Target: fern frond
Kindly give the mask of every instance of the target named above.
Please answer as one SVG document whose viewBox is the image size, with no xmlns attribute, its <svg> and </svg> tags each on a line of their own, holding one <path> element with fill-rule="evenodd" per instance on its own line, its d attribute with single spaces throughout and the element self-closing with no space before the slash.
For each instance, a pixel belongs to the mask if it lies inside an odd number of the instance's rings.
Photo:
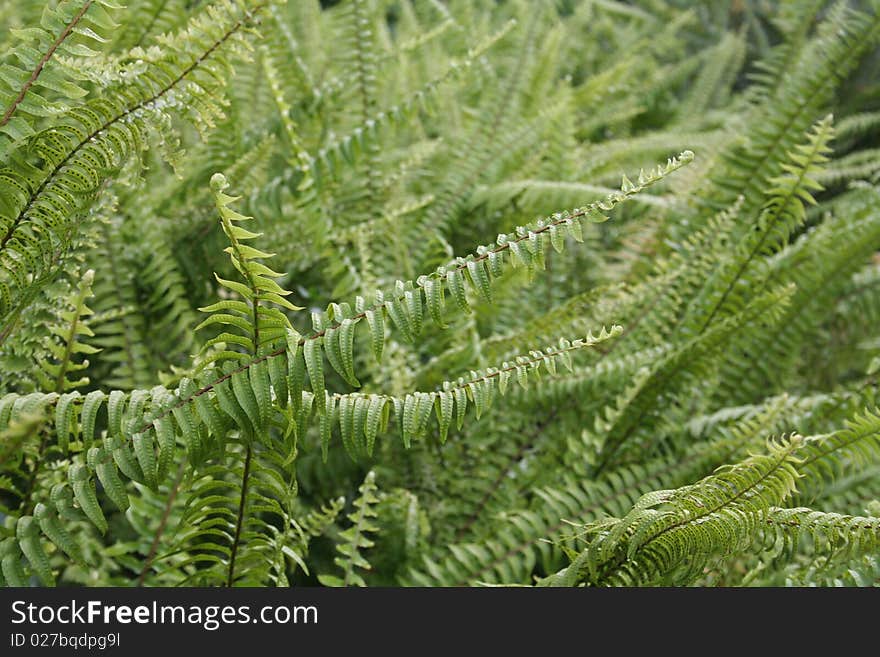
<svg viewBox="0 0 880 657">
<path fill-rule="evenodd" d="M 730 430 L 718 431 L 709 441 L 695 444 L 680 455 L 659 457 L 648 462 L 624 466 L 610 471 L 595 480 L 577 479 L 569 476 L 562 482 L 554 482 L 537 490 L 530 508 L 512 511 L 502 508 L 497 513 L 480 516 L 480 533 L 472 538 L 481 540 L 444 546 L 438 554 L 443 559 L 425 558 L 425 565 L 409 574 L 404 582 L 422 585 L 462 585 L 483 582 L 506 582 L 529 583 L 535 570 L 546 572 L 555 568 L 561 556 L 547 538 L 565 539 L 566 530 L 574 522 L 596 521 L 607 515 L 624 515 L 642 495 L 656 488 L 682 485 L 692 479 L 694 473 L 704 472 L 722 464 L 733 455 L 763 444 L 764 438 L 779 423 L 782 406 L 778 401 L 767 406 L 758 417 L 736 424 Z M 515 488 L 514 497 L 521 500 L 526 492 L 521 488 Z M 510 478 L 513 472 L 504 472 L 504 478 Z M 532 466 L 539 470 L 543 465 L 539 462 Z"/>
<path fill-rule="evenodd" d="M 224 331 L 204 344 L 203 351 L 219 343 L 229 343 L 243 347 L 243 353 L 225 349 L 217 353 L 208 353 L 198 366 L 204 367 L 211 363 L 231 359 L 235 361 L 247 360 L 255 355 L 263 355 L 268 347 L 283 339 L 292 328 L 289 320 L 279 308 L 292 311 L 303 310 L 286 299 L 292 292 L 283 289 L 274 281 L 283 275 L 272 270 L 259 261 L 273 256 L 244 243 L 260 236 L 239 226 L 241 222 L 253 219 L 235 212 L 229 205 L 238 198 L 224 194 L 229 185 L 223 174 L 215 174 L 211 180 L 222 228 L 231 245 L 225 249 L 239 275 L 245 280 L 245 284 L 223 279 L 214 274 L 221 286 L 241 297 L 245 301 L 223 300 L 199 310 L 212 314 L 195 328 L 196 331 L 218 323 Z"/>
<path fill-rule="evenodd" d="M 226 51 L 246 48 L 246 34 L 254 15 L 230 3 L 220 3 L 205 10 L 181 36 L 165 38 L 160 54 L 143 52 L 142 59 L 130 64 L 138 73 L 125 88 L 66 113 L 56 125 L 35 135 L 26 148 L 11 155 L 6 167 L 0 171 L 4 183 L 0 196 L 0 321 L 4 325 L 21 296 L 53 267 L 49 254 L 68 248 L 79 215 L 86 210 L 106 178 L 119 170 L 131 154 L 140 152 L 148 120 L 164 121 L 168 111 L 180 110 L 199 127 L 209 126 L 219 111 L 217 94 L 224 81 L 230 59 Z"/>
<path fill-rule="evenodd" d="M 87 318 L 94 313 L 86 304 L 86 300 L 92 296 L 91 286 L 95 275 L 94 270 L 89 270 L 82 275 L 76 297 L 71 300 L 71 309 L 60 312 L 60 319 L 66 323 L 62 326 L 53 326 L 50 330 L 59 341 L 51 340 L 47 343 L 47 349 L 52 355 L 52 362 L 40 358 L 36 375 L 44 390 L 60 394 L 89 383 L 88 376 L 73 380 L 68 378 L 72 373 L 83 370 L 89 366 L 88 359 L 77 363 L 79 356 L 95 354 L 100 350 L 83 341 L 83 337 L 89 338 L 95 335 L 88 325 Z"/>
<path fill-rule="evenodd" d="M 340 554 L 334 561 L 343 571 L 343 578 L 332 575 L 319 575 L 319 581 L 328 586 L 366 586 L 365 581 L 357 569 L 370 570 L 370 564 L 360 551 L 374 547 L 374 541 L 366 534 L 376 534 L 380 529 L 373 521 L 377 516 L 375 505 L 380 501 L 376 495 L 375 472 L 369 471 L 359 489 L 359 496 L 353 501 L 354 511 L 347 516 L 352 525 L 340 533 L 340 541 L 337 545 L 337 549 Z"/>
<path fill-rule="evenodd" d="M 546 586 L 573 585 L 584 581 L 597 586 L 618 583 L 629 585 L 667 583 L 685 583 L 694 578 L 713 557 L 745 549 L 753 539 L 752 533 L 795 489 L 798 475 L 794 453 L 802 440 L 796 436 L 776 445 L 770 445 L 768 454 L 755 456 L 721 471 L 693 485 L 674 490 L 656 491 L 642 496 L 627 515 L 620 519 L 610 518 L 585 527 L 585 538 L 590 545 L 578 554 L 570 566 L 541 582 Z"/>
<path fill-rule="evenodd" d="M 812 550 L 816 553 L 824 555 L 829 560 L 845 561 L 856 556 L 875 554 L 880 546 L 880 518 L 852 516 L 830 512 L 823 512 L 801 507 L 797 508 L 779 508 L 775 507 L 770 509 L 764 523 L 770 527 L 765 538 L 766 544 L 773 542 L 785 542 L 793 550 L 805 537 L 812 542 Z"/>
<path fill-rule="evenodd" d="M 119 9 L 119 5 L 109 0 L 67 0 L 54 6 L 48 5 L 42 15 L 39 26 L 12 32 L 19 42 L 12 52 L 16 64 L 6 63 L 0 86 L 0 135 L 0 161 L 5 161 L 7 156 L 21 142 L 35 133 L 40 127 L 40 119 L 59 115 L 89 93 L 83 82 L 88 79 L 78 66 L 58 66 L 56 54 L 73 56 L 81 60 L 96 55 L 116 25 L 109 10 Z"/>
<path fill-rule="evenodd" d="M 822 187 L 813 179 L 821 163 L 825 162 L 830 151 L 829 142 L 834 134 L 830 114 L 816 124 L 808 135 L 805 143 L 788 153 L 788 161 L 781 165 L 783 174 L 768 181 L 772 186 L 768 193 L 769 199 L 758 217 L 756 226 L 744 233 L 732 257 L 712 275 L 701 292 L 691 304 L 696 317 L 695 330 L 704 331 L 719 313 L 735 311 L 740 303 L 734 291 L 736 285 L 753 267 L 762 265 L 760 256 L 774 252 L 805 219 L 805 204 L 815 203 L 812 192 Z"/>
<path fill-rule="evenodd" d="M 801 50 L 795 44 L 792 55 L 773 67 L 782 84 L 768 79 L 767 88 L 775 91 L 755 107 L 753 120 L 749 121 L 748 139 L 727 149 L 714 177 L 720 189 L 710 202 L 717 207 L 725 207 L 741 195 L 746 199 L 745 211 L 751 213 L 762 200 L 761 190 L 769 180 L 781 174 L 782 153 L 792 151 L 801 135 L 830 100 L 838 83 L 856 64 L 865 51 L 880 37 L 880 14 L 875 9 L 868 13 L 857 12 L 842 3 L 836 6 L 813 39 Z M 802 17 L 805 30 L 816 15 L 811 6 L 819 2 L 797 6 L 796 12 Z"/>
<path fill-rule="evenodd" d="M 876 580 L 880 347 L 880 277 L 875 64 L 880 33 L 878 1 L 774 3 L 548 2 L 145 0 L 123 8 L 108 0 L 22 0 L 0 8 L 0 307 L 0 584 L 112 586 L 491 585 L 866 585 Z M 638 176 L 623 175 L 685 146 L 702 153 L 697 167 L 689 150 Z"/>
</svg>

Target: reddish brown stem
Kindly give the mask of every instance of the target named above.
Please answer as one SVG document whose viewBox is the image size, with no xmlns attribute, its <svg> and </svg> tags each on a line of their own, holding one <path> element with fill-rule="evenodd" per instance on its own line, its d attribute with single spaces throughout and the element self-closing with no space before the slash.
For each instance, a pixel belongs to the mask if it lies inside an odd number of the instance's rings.
<svg viewBox="0 0 880 657">
<path fill-rule="evenodd" d="M 161 538 L 166 530 L 174 500 L 176 499 L 185 470 L 186 461 L 182 461 L 179 467 L 175 480 L 168 498 L 158 527 L 147 556 L 145 560 L 137 581 L 136 586 L 141 587 L 150 568 L 155 558 Z"/>
<path fill-rule="evenodd" d="M 52 57 L 57 49 L 70 34 L 83 17 L 89 8 L 93 4 L 93 0 L 87 0 L 79 11 L 61 33 L 49 49 L 43 56 L 27 81 L 22 87 L 19 93 L 8 108 L 0 121 L 0 127 L 6 125 L 12 117 L 19 104 L 23 101 L 30 89 L 36 81 L 45 66 Z"/>
</svg>

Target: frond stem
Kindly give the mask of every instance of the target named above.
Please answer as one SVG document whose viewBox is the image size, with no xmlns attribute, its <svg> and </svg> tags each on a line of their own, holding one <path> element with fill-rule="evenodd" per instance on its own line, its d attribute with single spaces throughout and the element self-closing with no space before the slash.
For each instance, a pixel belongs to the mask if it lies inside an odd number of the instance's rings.
<svg viewBox="0 0 880 657">
<path fill-rule="evenodd" d="M 25 83 L 0 120 L 0 127 L 6 125 L 11 119 L 18 106 L 24 99 L 30 89 L 42 72 L 46 65 L 53 56 L 58 47 L 65 41 L 75 27 L 80 21 L 93 3 L 94 0 L 86 0 L 82 7 L 64 29 L 39 61 L 29 78 Z"/>
<path fill-rule="evenodd" d="M 234 583 L 234 573 L 237 554 L 240 543 L 242 526 L 244 521 L 246 501 L 247 497 L 249 482 L 249 475 L 252 457 L 252 449 L 249 444 L 246 449 L 246 453 L 241 488 L 242 490 L 237 514 L 235 530 L 232 543 L 226 582 L 226 587 L 232 587 Z"/>
</svg>

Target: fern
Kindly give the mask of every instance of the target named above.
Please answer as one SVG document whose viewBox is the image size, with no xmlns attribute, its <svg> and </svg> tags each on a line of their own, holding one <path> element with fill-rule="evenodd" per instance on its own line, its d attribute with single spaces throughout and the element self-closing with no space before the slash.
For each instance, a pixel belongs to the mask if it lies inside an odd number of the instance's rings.
<svg viewBox="0 0 880 657">
<path fill-rule="evenodd" d="M 245 0 L 111 2 L 24 0 L 0 16 L 0 411 L 0 584 L 82 586 L 865 585 L 877 583 L 880 319 L 877 80 L 880 4 L 866 2 L 738 3 L 493 2 Z"/>
<path fill-rule="evenodd" d="M 359 489 L 359 496 L 354 502 L 355 510 L 348 517 L 352 524 L 340 534 L 341 542 L 337 546 L 340 556 L 335 559 L 335 563 L 343 570 L 344 576 L 341 578 L 331 575 L 318 576 L 321 583 L 330 586 L 365 586 L 364 578 L 355 569 L 370 569 L 369 563 L 359 551 L 373 547 L 374 543 L 366 534 L 378 532 L 378 527 L 370 520 L 377 516 L 374 506 L 379 501 L 376 495 L 375 473 L 371 471 L 367 475 Z"/>
<path fill-rule="evenodd" d="M 73 300 L 71 309 L 60 313 L 60 319 L 64 320 L 64 327 L 53 327 L 49 330 L 60 340 L 47 343 L 47 349 L 52 355 L 52 362 L 42 359 L 38 361 L 39 368 L 36 375 L 44 390 L 60 394 L 77 387 L 86 385 L 90 382 L 86 376 L 74 381 L 68 378 L 72 373 L 88 368 L 88 361 L 76 362 L 76 358 L 83 354 L 95 354 L 99 350 L 83 341 L 83 336 L 87 339 L 94 336 L 94 332 L 88 327 L 87 318 L 94 313 L 86 304 L 86 300 L 92 296 L 91 285 L 96 273 L 91 269 L 82 276 L 76 296 Z"/>
<path fill-rule="evenodd" d="M 116 25 L 110 12 L 120 6 L 109 0 L 73 0 L 46 6 L 38 27 L 18 30 L 12 34 L 18 41 L 12 53 L 0 86 L 0 102 L 4 106 L 0 122 L 3 138 L 0 147 L 0 160 L 5 160 L 7 156 L 20 142 L 35 134 L 39 120 L 59 115 L 88 93 L 83 84 L 88 79 L 78 65 L 98 54 L 98 50 Z M 74 58 L 74 62 L 58 62 L 64 55 Z"/>
<path fill-rule="evenodd" d="M 185 33 L 200 52 L 196 55 L 175 50 L 175 43 L 187 43 L 187 36 L 166 40 L 167 48 L 156 58 L 143 52 L 145 59 L 129 63 L 131 83 L 110 96 L 70 110 L 56 125 L 36 134 L 25 152 L 15 151 L 7 159 L 16 166 L 3 168 L 4 192 L 0 198 L 2 234 L 0 239 L 0 316 L 5 323 L 18 306 L 18 297 L 28 289 L 27 276 L 38 278 L 46 274 L 44 246 L 49 254 L 59 246 L 49 247 L 51 235 L 62 247 L 69 243 L 73 220 L 84 209 L 104 180 L 122 167 L 129 154 L 140 150 L 146 118 L 157 113 L 161 116 L 166 107 L 183 107 L 197 126 L 208 127 L 218 111 L 216 92 L 223 79 L 223 68 L 229 62 L 222 50 L 242 41 L 241 33 L 251 18 L 251 12 L 241 13 L 232 4 L 220 4 L 195 19 Z"/>
<path fill-rule="evenodd" d="M 572 585 L 581 582 L 596 585 L 684 584 L 693 582 L 711 561 L 749 550 L 754 543 L 778 552 L 780 543 L 794 547 L 805 533 L 812 538 L 814 552 L 843 559 L 876 551 L 879 529 L 875 519 L 814 511 L 806 508 L 782 508 L 778 505 L 790 498 L 800 476 L 811 477 L 810 470 L 802 464 L 815 462 L 815 458 L 803 461 L 795 456 L 806 445 L 801 437 L 795 436 L 770 447 L 767 455 L 757 455 L 710 476 L 696 484 L 672 490 L 657 490 L 642 496 L 625 517 L 606 519 L 584 527 L 581 536 L 590 545 L 574 557 L 571 565 L 543 581 L 544 586 Z M 829 452 L 840 448 L 839 443 L 832 443 Z"/>
</svg>

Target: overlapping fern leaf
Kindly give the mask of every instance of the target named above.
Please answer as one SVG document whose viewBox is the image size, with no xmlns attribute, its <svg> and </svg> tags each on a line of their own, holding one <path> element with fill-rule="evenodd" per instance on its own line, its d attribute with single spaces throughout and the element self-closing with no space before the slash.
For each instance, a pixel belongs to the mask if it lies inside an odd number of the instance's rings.
<svg viewBox="0 0 880 657">
<path fill-rule="evenodd" d="M 876 585 L 880 300 L 877 79 L 880 8 L 876 0 L 785 3 L 683 3 L 258 0 L 179 1 L 20 0 L 0 11 L 0 302 L 0 584 L 161 585 Z"/>
</svg>

